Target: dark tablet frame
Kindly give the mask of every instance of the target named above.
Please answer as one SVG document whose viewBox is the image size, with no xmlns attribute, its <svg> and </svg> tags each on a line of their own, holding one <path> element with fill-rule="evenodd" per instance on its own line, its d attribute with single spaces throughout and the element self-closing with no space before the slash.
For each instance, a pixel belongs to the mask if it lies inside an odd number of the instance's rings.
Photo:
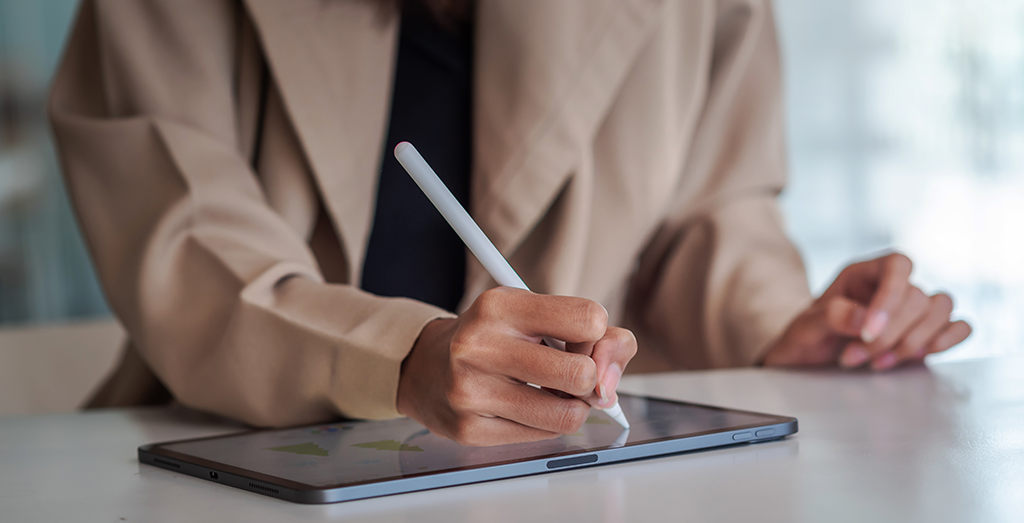
<svg viewBox="0 0 1024 523">
<path fill-rule="evenodd" d="M 622 393 L 621 396 L 762 417 L 764 422 L 655 439 L 581 450 L 571 450 L 523 459 L 514 459 L 434 471 L 419 472 L 340 485 L 314 486 L 169 450 L 163 445 L 227 438 L 264 431 L 248 431 L 216 436 L 143 445 L 138 448 L 138 458 L 140 462 L 238 488 L 298 503 L 313 504 L 331 503 L 488 481 L 653 457 L 719 447 L 775 440 L 794 434 L 799 430 L 796 418 Z"/>
</svg>

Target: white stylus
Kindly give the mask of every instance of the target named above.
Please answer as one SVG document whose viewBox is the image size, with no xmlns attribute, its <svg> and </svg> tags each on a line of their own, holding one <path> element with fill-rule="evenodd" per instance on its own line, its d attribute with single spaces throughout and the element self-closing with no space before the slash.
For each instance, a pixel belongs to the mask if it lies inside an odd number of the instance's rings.
<svg viewBox="0 0 1024 523">
<path fill-rule="evenodd" d="M 523 281 L 437 175 L 411 143 L 401 142 L 395 148 L 394 153 L 396 158 L 449 224 L 499 285 L 525 290 L 529 290 Z M 613 405 L 602 410 L 625 428 L 629 428 L 629 424 L 617 401 Z M 564 342 L 545 337 L 544 342 L 555 349 L 565 350 Z"/>
</svg>

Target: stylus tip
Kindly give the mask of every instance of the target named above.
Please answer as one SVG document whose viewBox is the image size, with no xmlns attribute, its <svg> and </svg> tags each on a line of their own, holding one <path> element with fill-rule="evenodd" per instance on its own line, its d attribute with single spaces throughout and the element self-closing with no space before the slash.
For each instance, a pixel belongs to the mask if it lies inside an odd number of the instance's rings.
<svg viewBox="0 0 1024 523">
<path fill-rule="evenodd" d="M 609 407 L 604 409 L 604 412 L 625 429 L 629 429 L 630 425 L 617 401 L 616 403 Z"/>
</svg>

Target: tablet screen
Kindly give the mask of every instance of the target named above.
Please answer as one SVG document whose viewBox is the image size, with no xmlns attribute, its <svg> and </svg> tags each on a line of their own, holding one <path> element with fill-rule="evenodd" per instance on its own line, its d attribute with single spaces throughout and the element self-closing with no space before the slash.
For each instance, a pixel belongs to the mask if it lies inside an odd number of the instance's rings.
<svg viewBox="0 0 1024 523">
<path fill-rule="evenodd" d="M 164 444 L 153 450 L 215 462 L 315 487 L 348 486 L 548 457 L 627 446 L 779 422 L 774 416 L 620 394 L 620 404 L 631 425 L 630 431 L 625 431 L 601 411 L 593 408 L 587 421 L 577 433 L 542 442 L 486 447 L 465 447 L 432 434 L 416 422 L 408 419 L 369 422 L 353 421 L 310 427 L 256 432 Z"/>
</svg>

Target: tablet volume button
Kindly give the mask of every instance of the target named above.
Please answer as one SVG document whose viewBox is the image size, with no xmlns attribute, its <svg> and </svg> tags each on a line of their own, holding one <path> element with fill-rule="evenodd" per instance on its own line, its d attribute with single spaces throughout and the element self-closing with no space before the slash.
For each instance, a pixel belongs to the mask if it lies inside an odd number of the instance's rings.
<svg viewBox="0 0 1024 523">
<path fill-rule="evenodd" d="M 737 441 L 747 440 L 752 438 L 754 436 L 749 432 L 740 432 L 742 433 L 737 433 L 733 435 L 733 439 Z"/>
</svg>

